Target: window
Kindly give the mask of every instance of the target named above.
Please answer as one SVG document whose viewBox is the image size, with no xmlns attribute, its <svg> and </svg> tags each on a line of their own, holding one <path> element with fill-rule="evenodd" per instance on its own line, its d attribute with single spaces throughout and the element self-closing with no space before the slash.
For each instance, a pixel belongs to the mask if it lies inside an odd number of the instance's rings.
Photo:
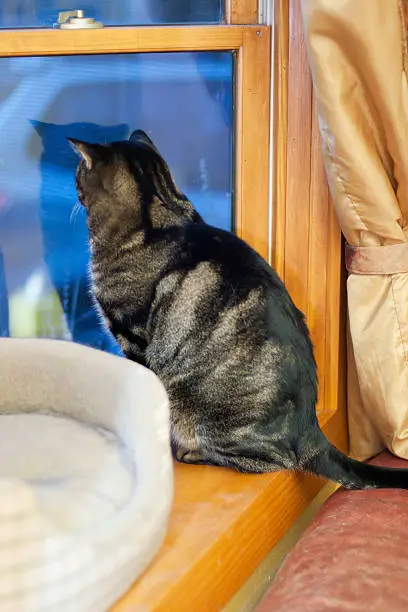
<svg viewBox="0 0 408 612">
<path fill-rule="evenodd" d="M 66 140 L 67 135 L 99 143 L 126 139 L 134 129 L 141 127 L 150 133 L 169 162 L 177 182 L 195 204 L 206 221 L 226 229 L 232 229 L 231 172 L 232 72 L 233 58 L 231 53 L 208 53 L 143 54 L 8 58 L 0 61 L 0 80 L 11 85 L 0 107 L 0 126 L 2 137 L 0 144 L 0 189 L 3 212 L 0 234 L 10 305 L 10 333 L 14 336 L 46 336 L 71 338 L 75 341 L 103 348 L 110 345 L 100 325 L 87 289 L 88 254 L 86 220 L 82 210 L 73 218 L 72 211 L 77 198 L 73 179 L 78 160 Z M 57 316 L 58 302 L 67 316 Z"/>
<path fill-rule="evenodd" d="M 85 0 L 78 3 L 85 12 L 108 26 L 119 25 L 172 24 L 191 23 L 217 23 L 223 20 L 224 14 L 224 3 L 220 0 L 136 0 Z M 5 28 L 36 27 L 52 26 L 57 20 L 59 11 L 67 10 L 67 2 L 59 0 L 3 0 L 0 12 L 0 27 Z"/>
<path fill-rule="evenodd" d="M 237 232 L 266 256 L 268 236 L 269 63 L 270 59 L 269 32 L 266 28 L 241 25 L 143 27 L 58 31 L 50 27 L 40 30 L 30 26 L 52 25 L 61 6 L 56 3 L 33 2 L 31 13 L 22 4 L 4 3 L 0 26 L 25 25 L 23 29 L 0 29 L 0 256 L 0 335 L 63 338 L 118 353 L 115 341 L 103 330 L 89 294 L 87 230 L 84 212 L 72 213 L 76 198 L 74 179 L 77 158 L 66 142 L 66 136 L 105 142 L 126 138 L 133 129 L 141 128 L 151 134 L 168 161 L 178 183 L 208 223 Z M 84 4 L 85 13 L 106 23 L 114 23 L 220 21 L 222 14 L 220 1 L 196 2 L 155 0 L 148 3 L 128 3 L 97 3 Z"/>
</svg>

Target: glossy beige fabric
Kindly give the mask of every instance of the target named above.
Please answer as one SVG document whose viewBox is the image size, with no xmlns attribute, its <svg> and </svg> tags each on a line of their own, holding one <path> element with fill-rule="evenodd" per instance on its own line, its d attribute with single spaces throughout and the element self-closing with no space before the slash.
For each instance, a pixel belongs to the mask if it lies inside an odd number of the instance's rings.
<svg viewBox="0 0 408 612">
<path fill-rule="evenodd" d="M 350 330 L 349 355 L 349 418 L 351 453 L 360 458 L 371 456 L 385 446 L 401 457 L 408 458 L 408 89 L 406 72 L 406 43 L 404 21 L 405 2 L 396 0 L 301 0 L 306 38 L 316 94 L 318 98 L 325 163 L 335 205 L 347 242 L 356 248 L 347 251 L 349 326 Z"/>
</svg>

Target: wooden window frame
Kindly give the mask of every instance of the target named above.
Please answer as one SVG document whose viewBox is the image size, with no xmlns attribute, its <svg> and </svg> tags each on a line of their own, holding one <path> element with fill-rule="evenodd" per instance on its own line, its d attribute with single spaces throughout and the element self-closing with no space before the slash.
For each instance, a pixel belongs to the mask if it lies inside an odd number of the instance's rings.
<svg viewBox="0 0 408 612">
<path fill-rule="evenodd" d="M 347 449 L 344 368 L 344 323 L 341 286 L 341 234 L 331 205 L 320 152 L 316 102 L 313 96 L 302 31 L 299 0 L 275 0 L 274 29 L 273 204 L 272 219 L 273 223 L 272 262 L 287 286 L 296 304 L 306 313 L 315 346 L 320 378 L 319 418 L 326 434 L 339 448 Z M 260 476 L 244 475 L 219 468 L 176 464 L 175 469 L 175 501 L 166 541 L 158 555 L 143 577 L 114 608 L 114 612 L 127 612 L 141 608 L 154 612 L 220 610 L 243 584 L 325 482 L 316 478 L 279 472 Z M 45 29 L 0 30 L 0 57 L 193 51 L 232 51 L 236 53 L 235 114 L 235 228 L 238 234 L 266 258 L 268 254 L 269 222 L 269 181 L 270 87 L 271 29 L 255 25 L 216 25 L 212 26 L 170 26 L 106 28 L 102 30 L 62 31 Z M 256 22 L 258 9 L 256 0 L 227 0 L 226 21 L 231 24 Z"/>
<path fill-rule="evenodd" d="M 226 0 L 226 23 L 231 24 L 257 24 L 259 13 L 258 0 Z"/>
<path fill-rule="evenodd" d="M 345 348 L 342 344 L 344 333 L 344 280 L 342 274 L 342 235 L 330 196 L 321 150 L 317 102 L 313 89 L 304 37 L 300 0 L 275 0 L 274 75 L 275 108 L 273 132 L 274 148 L 274 161 L 272 263 L 286 285 L 297 306 L 305 313 L 314 344 L 319 376 L 319 399 L 317 409 L 320 424 L 324 427 L 336 414 L 342 402 L 339 396 L 339 373 L 343 367 Z"/>
<path fill-rule="evenodd" d="M 235 136 L 234 195 L 235 231 L 267 259 L 268 253 L 268 216 L 270 93 L 270 28 L 260 26 L 237 26 L 216 25 L 212 26 L 195 26 L 113 27 L 91 30 L 70 30 L 34 29 L 0 30 L 0 57 L 94 54 L 217 51 L 230 51 L 236 53 L 235 112 Z"/>
</svg>

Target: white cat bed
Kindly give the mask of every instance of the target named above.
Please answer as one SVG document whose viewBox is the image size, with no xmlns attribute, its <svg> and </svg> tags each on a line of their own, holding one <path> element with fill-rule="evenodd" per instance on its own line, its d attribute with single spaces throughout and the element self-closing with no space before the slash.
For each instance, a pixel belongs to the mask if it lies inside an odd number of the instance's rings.
<svg viewBox="0 0 408 612">
<path fill-rule="evenodd" d="M 153 373 L 127 360 L 67 342 L 47 340 L 0 339 L 0 612 L 103 612 L 124 594 L 153 558 L 164 538 L 172 499 L 172 469 L 168 427 L 168 401 L 164 389 Z"/>
</svg>

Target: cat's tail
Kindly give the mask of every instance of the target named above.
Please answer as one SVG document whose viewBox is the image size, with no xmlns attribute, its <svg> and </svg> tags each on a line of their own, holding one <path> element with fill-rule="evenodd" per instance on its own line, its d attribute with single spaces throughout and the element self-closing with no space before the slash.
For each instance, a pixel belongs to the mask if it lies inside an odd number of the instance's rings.
<svg viewBox="0 0 408 612">
<path fill-rule="evenodd" d="M 397 469 L 375 466 L 357 461 L 345 455 L 330 443 L 319 428 L 315 428 L 315 433 L 317 437 L 313 446 L 315 450 L 308 459 L 301 461 L 301 469 L 337 482 L 348 489 L 389 488 L 408 489 L 408 469 Z"/>
</svg>

